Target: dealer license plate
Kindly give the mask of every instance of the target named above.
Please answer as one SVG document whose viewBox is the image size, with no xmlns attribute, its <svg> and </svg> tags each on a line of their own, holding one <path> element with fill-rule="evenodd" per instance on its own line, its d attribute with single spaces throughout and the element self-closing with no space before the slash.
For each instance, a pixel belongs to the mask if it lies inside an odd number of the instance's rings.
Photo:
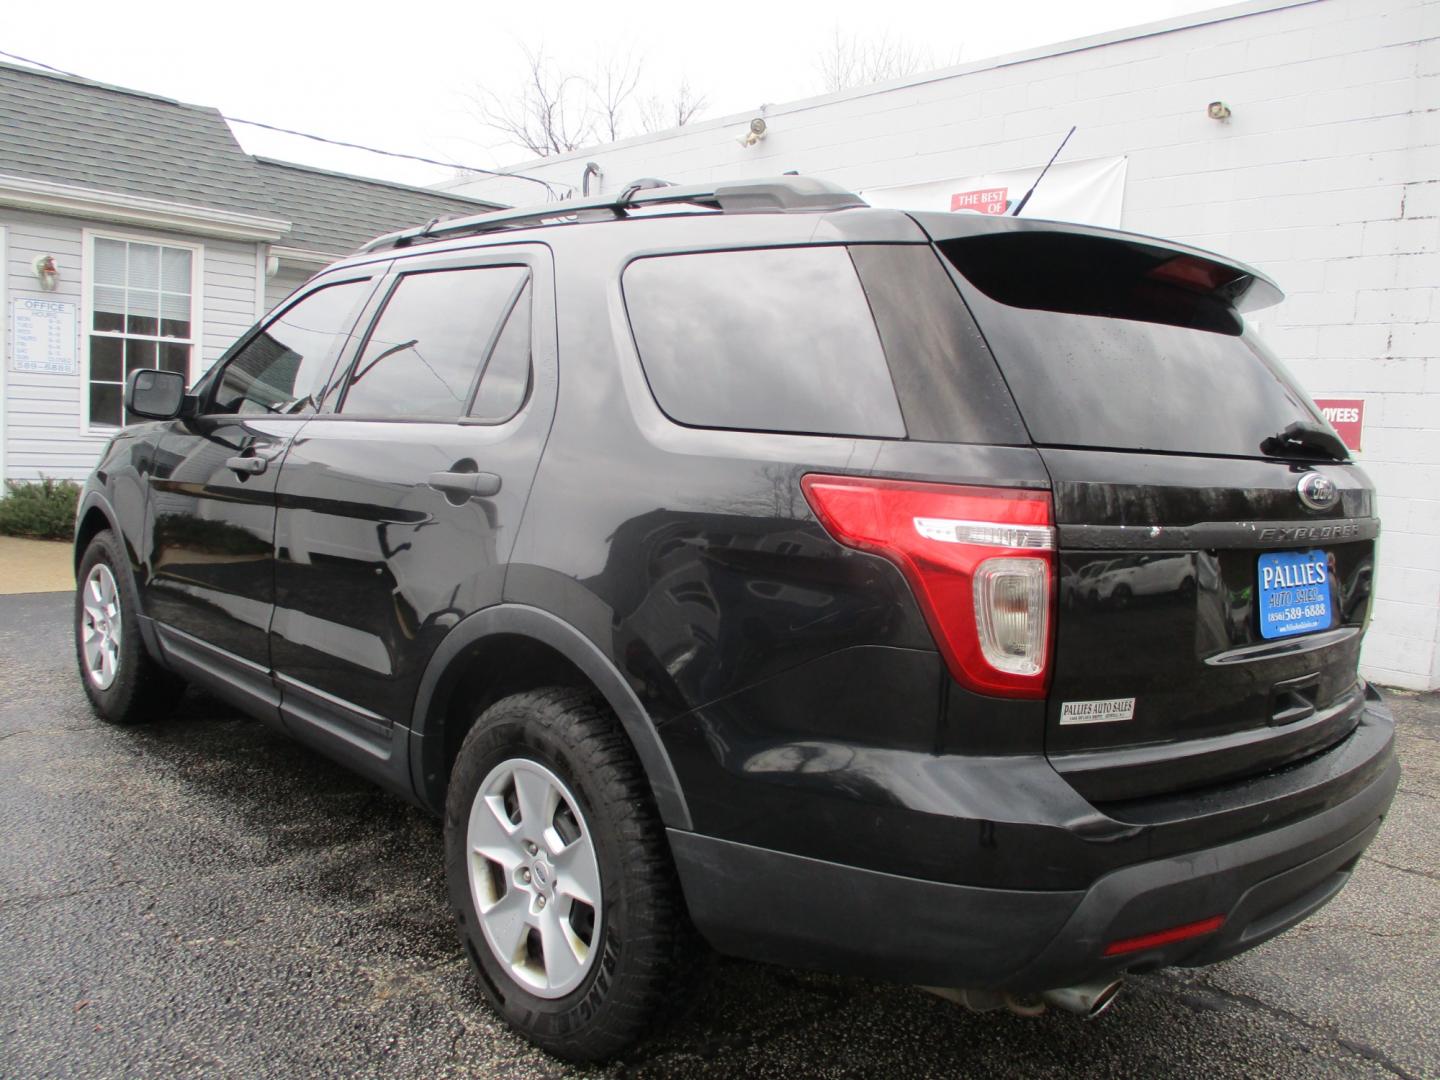
<svg viewBox="0 0 1440 1080">
<path fill-rule="evenodd" d="M 1324 550 L 1313 549 L 1299 552 L 1269 552 L 1259 556 L 1257 571 L 1260 630 L 1263 639 L 1274 639 L 1328 629 L 1332 622 L 1332 568 Z"/>
</svg>

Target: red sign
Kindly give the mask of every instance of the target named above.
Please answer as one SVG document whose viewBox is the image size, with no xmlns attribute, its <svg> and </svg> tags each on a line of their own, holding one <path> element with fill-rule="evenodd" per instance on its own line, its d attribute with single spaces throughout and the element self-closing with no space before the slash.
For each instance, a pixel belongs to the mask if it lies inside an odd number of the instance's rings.
<svg viewBox="0 0 1440 1080">
<path fill-rule="evenodd" d="M 972 211 L 990 215 L 1004 215 L 1007 205 L 1008 188 L 997 188 L 981 189 L 951 194 L 951 211 Z"/>
<path fill-rule="evenodd" d="M 1318 399 L 1314 400 L 1324 417 L 1335 429 L 1349 450 L 1361 450 L 1364 409 L 1364 400 L 1348 398 L 1342 399 Z"/>
</svg>

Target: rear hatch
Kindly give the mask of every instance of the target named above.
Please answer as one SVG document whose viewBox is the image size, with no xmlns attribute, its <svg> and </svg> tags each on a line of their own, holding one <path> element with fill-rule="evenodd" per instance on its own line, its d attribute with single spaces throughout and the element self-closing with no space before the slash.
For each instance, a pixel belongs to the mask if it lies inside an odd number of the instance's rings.
<svg viewBox="0 0 1440 1080">
<path fill-rule="evenodd" d="M 1210 785 L 1278 768 L 1338 742 L 1354 727 L 1363 705 L 1356 664 L 1369 606 L 1377 532 L 1372 486 L 1306 395 L 1244 322 L 1241 311 L 1281 299 L 1272 282 L 1248 268 L 1184 246 L 1081 227 L 1004 219 L 993 224 L 939 215 L 916 215 L 935 239 L 1008 384 L 1052 479 L 1058 539 L 1058 604 L 1045 747 L 1053 766 L 1092 802 L 1115 802 Z"/>
</svg>

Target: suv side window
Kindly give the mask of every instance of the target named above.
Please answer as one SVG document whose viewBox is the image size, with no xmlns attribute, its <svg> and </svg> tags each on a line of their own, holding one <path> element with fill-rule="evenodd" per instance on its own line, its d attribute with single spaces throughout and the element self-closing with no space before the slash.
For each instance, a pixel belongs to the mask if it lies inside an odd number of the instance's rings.
<svg viewBox="0 0 1440 1080">
<path fill-rule="evenodd" d="M 469 413 L 470 417 L 492 423 L 502 423 L 517 414 L 529 393 L 532 367 L 531 346 L 531 286 L 527 280 L 509 314 L 481 375 L 479 389 Z"/>
<path fill-rule="evenodd" d="M 703 427 L 877 437 L 905 437 L 906 431 L 874 320 L 850 256 L 845 247 L 817 247 L 741 250 L 647 257 L 634 261 L 623 273 L 623 288 L 637 349 L 653 394 L 662 411 L 679 423 Z"/>
<path fill-rule="evenodd" d="M 308 294 L 277 316 L 230 358 L 217 382 L 208 412 L 221 414 L 302 413 L 314 411 L 340 351 L 373 284 L 370 278 L 329 285 Z"/>
<path fill-rule="evenodd" d="M 467 415 L 488 358 L 496 352 L 509 322 L 508 316 L 528 282 L 529 272 L 524 266 L 497 266 L 411 272 L 401 276 L 394 286 L 352 370 L 339 410 L 342 414 L 383 417 L 455 419 Z M 529 324 L 525 318 L 525 358 L 528 366 Z"/>
</svg>

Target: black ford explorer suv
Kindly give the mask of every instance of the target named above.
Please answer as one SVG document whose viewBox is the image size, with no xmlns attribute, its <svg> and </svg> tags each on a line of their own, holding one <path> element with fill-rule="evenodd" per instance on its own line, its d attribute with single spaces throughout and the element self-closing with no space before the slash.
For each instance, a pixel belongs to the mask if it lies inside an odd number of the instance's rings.
<svg viewBox="0 0 1440 1080">
<path fill-rule="evenodd" d="M 787 178 L 698 189 L 639 184 L 620 197 L 454 220 L 382 238 L 313 279 L 240 340 L 189 390 L 169 371 L 130 372 L 128 417 L 84 491 L 78 522 L 76 636 L 83 686 L 102 717 L 125 723 L 155 715 L 190 680 L 443 817 L 449 890 L 462 941 L 494 1008 L 540 1046 L 576 1061 L 610 1056 L 643 1033 L 693 969 L 700 939 L 724 953 L 934 987 L 975 1007 L 1103 1009 L 1126 972 L 1217 962 L 1291 927 L 1336 895 L 1382 822 L 1398 780 L 1389 715 L 1357 671 L 1379 528 L 1371 483 L 1239 312 L 1280 299 L 1258 271 L 1179 244 L 1071 224 L 881 210 L 821 181 Z"/>
</svg>

